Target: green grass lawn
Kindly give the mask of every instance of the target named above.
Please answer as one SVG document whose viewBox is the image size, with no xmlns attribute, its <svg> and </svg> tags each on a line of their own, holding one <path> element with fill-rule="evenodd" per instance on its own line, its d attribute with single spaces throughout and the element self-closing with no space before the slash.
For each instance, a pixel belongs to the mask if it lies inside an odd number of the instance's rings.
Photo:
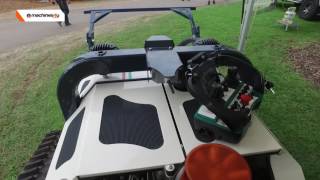
<svg viewBox="0 0 320 180">
<path fill-rule="evenodd" d="M 320 110 L 320 90 L 307 81 L 299 74 L 294 71 L 290 62 L 287 57 L 287 50 L 291 47 L 302 47 L 314 42 L 320 42 L 320 22 L 308 22 L 297 19 L 301 29 L 286 32 L 275 23 L 282 17 L 284 12 L 280 10 L 274 10 L 269 12 L 261 13 L 255 17 L 249 40 L 247 44 L 246 54 L 257 68 L 261 70 L 268 79 L 274 82 L 276 95 L 267 94 L 257 115 L 265 122 L 280 141 L 298 161 L 302 166 L 307 180 L 315 180 L 320 179 L 320 152 L 320 127 L 318 110 Z M 37 74 L 24 90 L 25 95 L 17 101 L 11 91 L 23 83 L 27 74 L 26 67 L 22 67 L 14 76 L 1 76 L 8 79 L 5 86 L 1 86 L 0 123 L 0 179 L 14 179 L 30 156 L 45 133 L 51 130 L 62 128 L 63 120 L 56 98 L 56 87 L 59 76 L 68 63 L 73 58 L 86 50 L 84 44 L 71 51 L 62 54 L 58 49 L 54 49 L 50 52 L 46 53 L 46 57 L 30 57 L 30 61 L 46 58 L 48 63 L 42 63 L 32 72 Z M 190 35 L 189 24 L 183 19 L 177 15 L 169 14 L 154 18 L 142 18 L 136 23 L 131 25 L 125 30 L 107 35 L 100 35 L 96 39 L 116 43 L 122 48 L 143 47 L 144 42 L 150 35 L 159 34 L 166 34 L 178 42 Z M 239 22 L 241 7 L 239 3 L 229 5 L 201 8 L 195 12 L 195 18 L 201 27 L 202 37 L 213 37 L 229 46 L 236 47 L 240 26 Z"/>
</svg>

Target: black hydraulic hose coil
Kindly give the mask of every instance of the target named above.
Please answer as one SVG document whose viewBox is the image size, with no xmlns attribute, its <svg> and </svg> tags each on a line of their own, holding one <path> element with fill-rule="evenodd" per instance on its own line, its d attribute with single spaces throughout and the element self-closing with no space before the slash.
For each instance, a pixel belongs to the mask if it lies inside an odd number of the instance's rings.
<svg viewBox="0 0 320 180">
<path fill-rule="evenodd" d="M 119 49 L 116 45 L 108 43 L 101 43 L 103 44 L 98 44 L 94 45 L 91 49 L 91 51 L 95 51 L 110 50 L 114 50 Z"/>
<path fill-rule="evenodd" d="M 195 45 L 217 45 L 220 43 L 216 40 L 211 38 L 207 39 L 200 39 L 195 42 Z"/>
</svg>

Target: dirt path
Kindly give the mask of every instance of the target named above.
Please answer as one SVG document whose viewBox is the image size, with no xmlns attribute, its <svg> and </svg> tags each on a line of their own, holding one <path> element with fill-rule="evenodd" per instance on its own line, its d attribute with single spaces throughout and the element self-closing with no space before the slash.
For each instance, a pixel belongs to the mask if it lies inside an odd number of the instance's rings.
<svg viewBox="0 0 320 180">
<path fill-rule="evenodd" d="M 0 13 L 7 12 L 9 12 L 17 9 L 18 8 L 39 8 L 45 6 L 47 6 L 47 3 L 40 3 L 36 1 L 32 0 L 0 0 L 0 5 L 1 3 L 0 9 Z"/>
<path fill-rule="evenodd" d="M 0 53 L 7 52 L 11 50 L 19 47 L 23 45 L 29 45 L 38 41 L 43 40 L 49 37 L 57 36 L 57 35 L 61 36 L 68 33 L 73 33 L 85 30 L 88 24 L 88 16 L 83 14 L 83 10 L 94 8 L 121 8 L 144 7 L 174 6 L 197 6 L 206 4 L 206 0 L 194 0 L 190 1 L 172 0 L 110 0 L 108 1 L 98 1 L 78 3 L 72 3 L 70 6 L 71 11 L 70 16 L 71 21 L 73 25 L 69 27 L 61 28 L 55 23 L 19 23 L 15 18 L 15 13 L 11 12 L 0 15 L 0 43 Z M 132 14 L 114 14 L 98 23 L 102 24 L 106 22 L 111 22 L 130 17 L 132 17 Z M 47 8 L 51 9 L 58 8 L 55 6 L 50 6 Z"/>
</svg>

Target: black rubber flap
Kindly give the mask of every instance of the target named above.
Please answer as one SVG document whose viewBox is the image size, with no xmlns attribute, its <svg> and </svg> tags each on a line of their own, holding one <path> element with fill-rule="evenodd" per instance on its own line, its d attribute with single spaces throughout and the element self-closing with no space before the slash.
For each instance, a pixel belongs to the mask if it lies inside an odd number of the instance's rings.
<svg viewBox="0 0 320 180">
<path fill-rule="evenodd" d="M 99 140 L 104 144 L 111 144 L 122 143 L 138 145 L 150 149 L 157 149 L 161 147 L 163 143 L 163 138 L 160 125 L 156 107 L 152 105 L 144 104 L 139 104 L 127 101 L 123 99 L 118 96 L 113 95 L 105 98 L 103 108 L 100 130 L 99 136 Z"/>
<path fill-rule="evenodd" d="M 69 126 L 66 133 L 65 138 L 63 142 L 60 154 L 56 165 L 56 169 L 57 169 L 63 164 L 67 161 L 71 159 L 75 151 L 76 146 L 82 122 L 83 117 L 85 110 L 85 108 L 83 108 L 79 113 L 72 121 Z"/>
<path fill-rule="evenodd" d="M 159 72 L 163 77 L 168 78 L 173 78 L 175 75 L 176 71 L 182 64 L 182 63 L 178 54 L 173 50 L 156 50 L 152 51 L 147 51 L 147 56 L 146 54 L 148 65 L 149 67 Z"/>
</svg>

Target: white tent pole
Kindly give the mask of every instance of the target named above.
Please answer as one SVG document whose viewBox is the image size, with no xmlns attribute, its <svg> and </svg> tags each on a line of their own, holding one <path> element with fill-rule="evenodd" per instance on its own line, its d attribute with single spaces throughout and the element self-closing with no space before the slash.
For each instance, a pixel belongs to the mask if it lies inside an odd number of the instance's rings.
<svg viewBox="0 0 320 180">
<path fill-rule="evenodd" d="M 244 18 L 242 22 L 241 27 L 240 35 L 238 49 L 241 52 L 243 52 L 250 28 L 252 16 L 253 14 L 255 0 L 247 0 L 247 3 L 245 4 L 244 11 Z"/>
</svg>

